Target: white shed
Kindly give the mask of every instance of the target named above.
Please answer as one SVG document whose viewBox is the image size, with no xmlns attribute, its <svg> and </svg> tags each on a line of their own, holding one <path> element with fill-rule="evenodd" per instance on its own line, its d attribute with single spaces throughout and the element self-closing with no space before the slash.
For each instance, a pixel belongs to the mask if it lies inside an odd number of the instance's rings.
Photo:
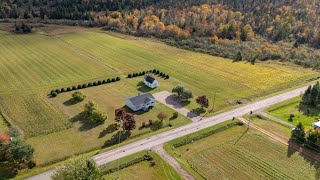
<svg viewBox="0 0 320 180">
<path fill-rule="evenodd" d="M 153 89 L 159 86 L 159 82 L 153 77 L 150 75 L 146 75 L 143 80 L 144 84 L 149 87 Z"/>
</svg>

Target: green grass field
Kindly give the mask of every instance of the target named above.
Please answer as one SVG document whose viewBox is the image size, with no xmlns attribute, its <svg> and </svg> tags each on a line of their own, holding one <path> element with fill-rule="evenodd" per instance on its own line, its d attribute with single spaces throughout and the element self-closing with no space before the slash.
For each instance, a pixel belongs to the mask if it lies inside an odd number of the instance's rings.
<svg viewBox="0 0 320 180">
<path fill-rule="evenodd" d="M 37 34 L 18 35 L 14 34 L 2 34 L 0 44 L 0 72 L 0 94 L 26 93 L 35 92 L 38 90 L 45 90 L 51 87 L 93 79 L 99 77 L 105 77 L 116 72 L 105 66 L 100 62 L 76 50 L 71 46 L 54 37 Z"/>
<path fill-rule="evenodd" d="M 151 155 L 153 158 L 156 164 L 154 166 L 150 166 L 150 163 L 147 161 L 143 161 L 137 164 L 130 166 L 119 171 L 114 172 L 106 175 L 103 177 L 106 179 L 112 179 L 127 180 L 125 179 L 139 180 L 143 179 L 144 180 L 154 180 L 173 179 L 178 180 L 182 179 L 178 173 L 167 163 L 157 154 L 151 151 L 143 151 L 120 159 L 113 162 L 109 163 L 103 167 L 109 168 L 112 167 L 117 167 L 119 163 L 120 164 L 124 163 L 141 156 L 147 153 Z"/>
<path fill-rule="evenodd" d="M 3 132 L 7 131 L 8 130 L 8 126 L 1 114 L 0 115 L 0 133 Z"/>
<path fill-rule="evenodd" d="M 129 79 L 114 83 L 94 87 L 81 90 L 87 97 L 83 102 L 73 104 L 70 100 L 73 92 L 64 93 L 55 98 L 50 98 L 51 104 L 58 108 L 73 122 L 71 128 L 47 135 L 30 138 L 26 141 L 29 143 L 35 148 L 35 158 L 38 164 L 44 164 L 61 159 L 64 159 L 75 154 L 86 152 L 110 146 L 114 143 L 118 143 L 118 131 L 111 128 L 115 125 L 114 114 L 114 110 L 123 106 L 126 98 L 130 95 L 136 95 L 138 86 L 134 86 L 127 83 L 128 82 L 134 82 L 138 83 L 139 79 Z M 154 108 L 148 112 L 139 112 L 135 114 L 136 124 L 136 129 L 131 132 L 131 134 L 123 135 L 123 140 L 121 140 L 126 142 L 168 130 L 192 122 L 189 119 L 181 115 L 176 119 L 169 120 L 174 111 L 159 102 Z M 84 110 L 84 104 L 91 100 L 95 101 L 100 109 L 108 113 L 108 118 L 104 124 L 96 126 L 89 126 L 84 123 L 81 114 Z M 157 117 L 160 112 L 165 112 L 170 116 L 161 123 Z M 153 125 L 145 128 L 141 128 L 142 122 L 148 123 L 149 119 L 153 121 Z M 173 127 L 168 127 L 170 123 Z"/>
<path fill-rule="evenodd" d="M 301 97 L 297 97 L 292 99 L 291 99 L 275 105 L 268 108 L 266 111 L 273 116 L 285 121 L 294 125 L 296 125 L 300 122 L 307 128 L 311 128 L 312 123 L 316 122 L 320 117 L 320 111 L 318 108 L 314 108 L 303 105 L 300 104 Z M 293 117 L 293 121 L 288 121 L 290 114 L 292 114 L 296 117 Z M 308 113 L 307 109 L 308 110 L 310 111 Z"/>
<path fill-rule="evenodd" d="M 250 122 L 251 122 L 257 126 L 266 130 L 284 139 L 289 141 L 291 134 L 291 132 L 292 128 L 279 123 L 271 120 L 263 116 L 259 115 L 253 115 L 251 116 L 246 116 L 245 118 L 250 120 Z"/>
<path fill-rule="evenodd" d="M 187 170 L 198 179 L 206 178 L 211 179 L 218 177 L 221 179 L 245 179 L 315 179 L 319 178 L 320 174 L 318 170 L 320 164 L 300 155 L 300 154 L 280 143 L 273 140 L 257 131 L 251 129 L 246 132 L 247 126 L 235 126 L 198 141 L 173 149 L 171 147 L 173 143 L 179 141 L 179 139 L 167 144 L 165 146 L 169 153 Z"/>
<path fill-rule="evenodd" d="M 75 33 L 69 33 L 57 35 L 57 37 L 65 42 L 74 46 L 80 50 L 97 58 L 108 66 L 120 72 L 125 74 L 146 69 L 155 68 L 171 75 L 174 79 L 173 84 L 183 84 L 192 90 L 195 95 L 207 95 L 212 99 L 215 92 L 218 93 L 217 97 L 216 108 L 220 109 L 224 107 L 229 106 L 236 100 L 243 99 L 247 100 L 281 90 L 289 87 L 293 84 L 301 83 L 305 80 L 319 75 L 319 73 L 303 68 L 292 65 L 282 65 L 273 62 L 259 63 L 255 65 L 243 62 L 234 63 L 232 60 L 183 50 L 168 46 L 162 43 L 156 42 L 124 36 L 121 38 L 109 35 L 105 33 L 89 32 L 79 32 Z M 194 108 L 195 104 L 191 104 L 188 108 Z M 167 84 L 160 84 L 165 88 L 167 88 Z"/>
<path fill-rule="evenodd" d="M 178 49 L 153 40 L 103 32 L 96 29 L 73 28 L 54 31 L 58 28 L 52 25 L 53 32 L 47 33 L 39 28 L 39 32 L 31 34 L 16 34 L 0 31 L 0 110 L 8 120 L 24 132 L 26 139 L 35 149 L 35 159 L 38 165 L 42 165 L 55 162 L 69 157 L 73 155 L 98 149 L 102 147 L 109 147 L 115 139 L 117 132 L 111 130 L 114 123 L 114 110 L 123 106 L 126 98 L 141 92 L 157 92 L 165 90 L 171 91 L 174 86 L 181 84 L 192 90 L 195 97 L 206 94 L 212 100 L 216 92 L 215 111 L 231 107 L 236 100 L 249 100 L 304 83 L 311 79 L 319 76 L 319 72 L 293 65 L 274 62 L 259 62 L 254 65 L 244 62 L 235 63 L 228 59 Z M 162 111 L 167 112 L 170 117 L 174 111 L 160 104 L 150 112 L 137 114 L 137 129 L 132 132 L 126 143 L 190 123 L 189 119 L 181 116 L 177 119 L 172 121 L 166 120 L 162 123 L 157 123 L 148 128 L 139 129 L 141 123 L 150 120 L 156 121 L 158 113 Z M 116 83 L 81 90 L 88 96 L 84 102 L 74 104 L 70 101 L 71 93 L 64 93 L 55 98 L 48 98 L 47 94 L 53 89 L 81 84 L 116 76 L 120 76 L 122 80 Z M 101 109 L 108 113 L 108 119 L 105 124 L 93 127 L 89 127 L 83 124 L 80 116 L 83 109 L 83 104 L 89 100 L 95 100 Z M 130 79 L 125 78 L 127 74 L 156 68 L 171 76 L 169 80 L 158 79 L 161 86 L 155 90 L 147 89 L 139 83 L 142 77 Z M 191 109 L 198 107 L 194 100 L 185 107 Z"/>
<path fill-rule="evenodd" d="M 0 97 L 0 108 L 4 116 L 13 124 L 19 127 L 23 132 L 26 137 L 29 137 L 41 135 L 59 131 L 66 129 L 70 126 L 70 123 L 57 108 L 53 107 L 47 100 L 40 96 L 34 95 L 29 96 L 25 95 L 26 96 L 4 96 Z"/>
</svg>

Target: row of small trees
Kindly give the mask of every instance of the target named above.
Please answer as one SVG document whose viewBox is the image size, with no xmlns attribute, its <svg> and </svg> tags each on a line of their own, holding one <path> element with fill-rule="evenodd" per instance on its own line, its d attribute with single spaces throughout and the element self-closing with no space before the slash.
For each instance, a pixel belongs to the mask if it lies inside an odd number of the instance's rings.
<svg viewBox="0 0 320 180">
<path fill-rule="evenodd" d="M 106 80 L 100 80 L 95 82 L 91 82 L 89 83 L 76 86 L 68 87 L 69 88 L 64 88 L 53 90 L 52 90 L 50 94 L 52 97 L 56 97 L 59 94 L 65 92 L 73 91 L 74 90 L 83 89 L 89 87 L 96 86 L 109 83 L 116 82 L 116 81 L 120 81 L 120 77 L 115 77 L 117 78 L 110 78 Z"/>
<path fill-rule="evenodd" d="M 130 78 L 142 76 L 148 73 L 152 73 L 156 75 L 158 75 L 163 78 L 168 79 L 171 77 L 167 74 L 156 69 L 152 69 L 154 70 L 144 71 L 137 73 L 128 74 L 127 78 Z"/>
</svg>

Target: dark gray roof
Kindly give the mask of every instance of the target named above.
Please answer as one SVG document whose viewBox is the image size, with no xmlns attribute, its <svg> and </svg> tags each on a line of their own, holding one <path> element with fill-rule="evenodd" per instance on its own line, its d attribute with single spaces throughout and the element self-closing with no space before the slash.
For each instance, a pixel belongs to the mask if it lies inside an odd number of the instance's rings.
<svg viewBox="0 0 320 180">
<path fill-rule="evenodd" d="M 151 76 L 147 75 L 145 78 L 146 81 L 152 84 L 155 80 L 156 79 Z"/>
<path fill-rule="evenodd" d="M 145 94 L 141 94 L 133 97 L 131 97 L 127 100 L 131 101 L 134 106 L 135 106 L 148 103 L 150 101 L 155 99 L 151 93 L 143 93 Z"/>
</svg>

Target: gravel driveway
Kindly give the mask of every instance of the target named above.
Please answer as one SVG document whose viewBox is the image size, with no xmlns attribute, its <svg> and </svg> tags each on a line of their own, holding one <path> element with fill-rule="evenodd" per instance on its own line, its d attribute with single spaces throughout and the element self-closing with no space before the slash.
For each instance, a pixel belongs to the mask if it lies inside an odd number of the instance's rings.
<svg viewBox="0 0 320 180">
<path fill-rule="evenodd" d="M 171 93 L 167 91 L 163 91 L 159 92 L 152 95 L 156 98 L 156 100 L 164 104 L 172 109 L 185 116 L 189 118 L 194 122 L 198 121 L 202 118 L 200 116 L 194 113 L 187 109 L 182 106 L 181 105 L 178 98 L 176 97 Z"/>
</svg>

